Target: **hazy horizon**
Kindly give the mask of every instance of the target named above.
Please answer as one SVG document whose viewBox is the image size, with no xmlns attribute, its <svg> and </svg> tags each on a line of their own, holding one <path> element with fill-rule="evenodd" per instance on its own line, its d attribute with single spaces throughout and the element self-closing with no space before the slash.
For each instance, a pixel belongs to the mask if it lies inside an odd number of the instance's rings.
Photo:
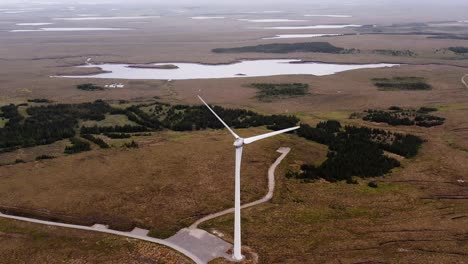
<svg viewBox="0 0 468 264">
<path fill-rule="evenodd" d="M 310 1 L 302 0 L 257 0 L 254 2 L 246 0 L 225 0 L 221 2 L 214 0 L 175 0 L 171 1 L 161 0 L 135 0 L 130 3 L 124 0 L 64 0 L 60 1 L 22 0 L 3 0 L 0 5 L 31 4 L 44 5 L 77 5 L 84 4 L 88 5 L 111 4 L 138 5 L 136 4 L 165 5 L 190 5 L 194 6 L 199 5 L 214 5 L 218 6 L 229 5 L 249 6 L 274 5 L 303 5 L 312 6 L 315 4 L 334 6 L 353 5 L 405 5 L 421 5 L 422 8 L 429 5 L 438 6 L 443 6 L 468 5 L 467 1 L 463 0 L 452 0 L 443 2 L 436 0 L 417 0 L 413 1 L 397 0 L 377 0 L 373 1 L 369 0 L 346 0 L 342 1 L 334 0 L 335 1 L 317 0 Z"/>
</svg>

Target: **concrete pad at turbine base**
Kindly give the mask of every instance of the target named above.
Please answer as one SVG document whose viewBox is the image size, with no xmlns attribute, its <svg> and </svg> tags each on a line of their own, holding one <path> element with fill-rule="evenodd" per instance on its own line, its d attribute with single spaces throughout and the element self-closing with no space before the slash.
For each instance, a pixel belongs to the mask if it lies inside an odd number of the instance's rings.
<svg viewBox="0 0 468 264">
<path fill-rule="evenodd" d="M 92 228 L 99 229 L 108 229 L 108 225 L 98 224 L 94 224 L 92 227 Z"/>
<path fill-rule="evenodd" d="M 133 234 L 141 236 L 147 236 L 149 232 L 149 230 L 143 229 L 141 229 L 136 227 L 130 232 Z"/>
<path fill-rule="evenodd" d="M 287 147 L 280 147 L 277 151 L 277 152 L 282 153 L 289 153 L 289 152 L 291 149 Z"/>
<path fill-rule="evenodd" d="M 230 256 L 226 252 L 232 248 L 232 244 L 229 243 L 205 231 L 200 229 L 190 229 L 187 228 L 180 230 L 177 234 L 165 240 L 185 249 L 193 254 L 206 263 L 212 260 L 217 258 L 222 257 L 230 259 Z"/>
</svg>

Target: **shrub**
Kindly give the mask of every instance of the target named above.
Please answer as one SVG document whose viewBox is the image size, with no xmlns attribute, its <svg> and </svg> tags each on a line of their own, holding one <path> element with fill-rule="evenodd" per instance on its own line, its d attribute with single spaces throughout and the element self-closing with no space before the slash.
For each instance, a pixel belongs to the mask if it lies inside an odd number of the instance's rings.
<svg viewBox="0 0 468 264">
<path fill-rule="evenodd" d="M 128 148 L 139 148 L 139 146 L 136 142 L 132 140 L 130 143 L 125 143 L 123 146 L 123 147 Z"/>
<path fill-rule="evenodd" d="M 85 83 L 87 84 L 83 84 L 77 85 L 77 89 L 83 90 L 86 91 L 91 91 L 104 90 L 104 88 L 90 83 Z"/>
<path fill-rule="evenodd" d="M 51 103 L 51 101 L 47 99 L 29 99 L 26 101 L 33 103 Z"/>
<path fill-rule="evenodd" d="M 35 160 L 37 161 L 41 160 L 45 160 L 57 158 L 55 156 L 43 155 L 39 155 L 41 156 L 37 156 Z"/>
<path fill-rule="evenodd" d="M 89 134 L 85 134 L 80 136 L 96 144 L 101 148 L 105 149 L 109 148 L 109 146 L 106 142 L 99 138 L 94 137 L 94 136 Z"/>
<path fill-rule="evenodd" d="M 71 146 L 67 146 L 65 149 L 64 153 L 69 154 L 73 154 L 91 150 L 90 145 L 88 142 L 85 142 L 77 138 L 70 138 Z"/>
<path fill-rule="evenodd" d="M 112 139 L 123 139 L 130 138 L 131 136 L 131 135 L 123 133 L 104 133 L 104 135 Z"/>
</svg>

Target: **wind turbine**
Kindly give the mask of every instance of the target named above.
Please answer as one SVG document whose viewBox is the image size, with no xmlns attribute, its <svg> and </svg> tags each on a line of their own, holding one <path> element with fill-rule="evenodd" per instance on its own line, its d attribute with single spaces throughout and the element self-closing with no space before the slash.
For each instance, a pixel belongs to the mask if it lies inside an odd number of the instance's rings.
<svg viewBox="0 0 468 264">
<path fill-rule="evenodd" d="M 246 138 L 242 138 L 235 133 L 214 111 L 199 95 L 198 97 L 216 117 L 229 131 L 233 135 L 235 139 L 234 144 L 236 154 L 235 165 L 235 206 L 234 214 L 235 212 L 234 231 L 234 241 L 233 260 L 239 261 L 243 259 L 241 252 L 241 222 L 240 211 L 241 207 L 240 202 L 240 178 L 241 162 L 243 147 L 244 145 L 252 143 L 259 140 L 291 131 L 299 128 L 299 126 L 285 129 L 264 134 L 252 137 Z"/>
</svg>

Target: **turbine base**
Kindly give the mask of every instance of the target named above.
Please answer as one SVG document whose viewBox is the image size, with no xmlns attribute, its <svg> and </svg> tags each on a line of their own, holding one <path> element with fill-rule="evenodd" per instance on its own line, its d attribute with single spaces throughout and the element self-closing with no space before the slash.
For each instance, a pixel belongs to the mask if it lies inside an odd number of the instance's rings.
<svg viewBox="0 0 468 264">
<path fill-rule="evenodd" d="M 236 258 L 233 254 L 231 257 L 234 262 L 240 262 L 246 259 L 244 255 L 240 255 L 242 256 L 240 258 Z"/>
</svg>

